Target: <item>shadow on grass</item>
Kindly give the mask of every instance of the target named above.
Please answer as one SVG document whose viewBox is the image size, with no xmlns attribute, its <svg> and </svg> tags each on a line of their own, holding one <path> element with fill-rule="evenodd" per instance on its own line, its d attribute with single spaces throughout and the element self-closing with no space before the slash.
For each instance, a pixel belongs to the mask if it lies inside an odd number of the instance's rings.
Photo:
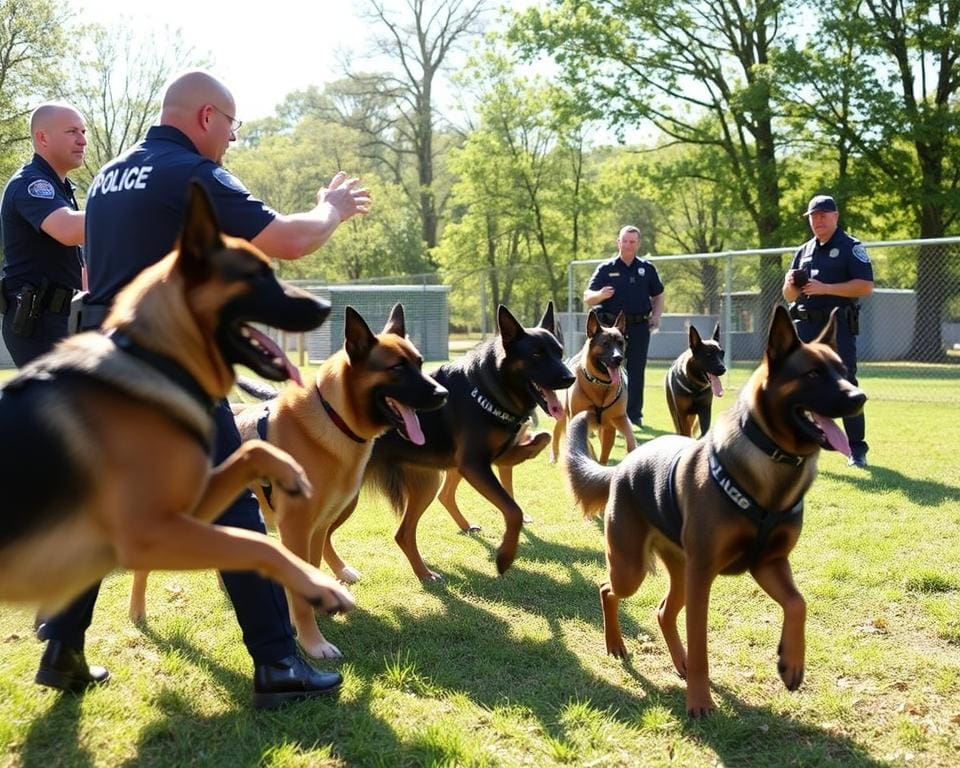
<svg viewBox="0 0 960 768">
<path fill-rule="evenodd" d="M 26 768 L 53 768 L 59 766 L 67 768 L 82 768 L 95 765 L 91 755 L 80 743 L 79 726 L 83 699 L 82 694 L 62 693 L 51 690 L 49 694 L 57 699 L 43 715 L 33 720 L 28 730 L 21 750 L 22 766 Z"/>
<path fill-rule="evenodd" d="M 937 506 L 947 501 L 955 499 L 960 491 L 960 486 L 908 476 L 894 469 L 869 464 L 865 469 L 838 472 L 830 470 L 821 470 L 820 474 L 833 480 L 845 483 L 863 491 L 874 491 L 878 488 L 895 488 L 899 490 L 914 503 L 921 506 Z"/>
</svg>

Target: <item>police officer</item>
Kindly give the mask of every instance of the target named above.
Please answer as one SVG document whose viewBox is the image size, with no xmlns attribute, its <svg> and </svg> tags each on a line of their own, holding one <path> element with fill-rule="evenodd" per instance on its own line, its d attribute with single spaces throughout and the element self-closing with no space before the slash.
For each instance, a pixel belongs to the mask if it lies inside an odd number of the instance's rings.
<svg viewBox="0 0 960 768">
<path fill-rule="evenodd" d="M 640 231 L 636 226 L 628 225 L 621 229 L 618 236 L 618 254 L 596 268 L 583 295 L 583 303 L 589 307 L 599 304 L 600 318 L 604 325 L 612 325 L 620 311 L 624 312 L 626 320 L 626 366 L 628 390 L 627 413 L 629 420 L 637 427 L 642 427 L 644 377 L 651 332 L 659 327 L 664 304 L 664 287 L 653 263 L 636 257 L 640 242 Z"/>
<path fill-rule="evenodd" d="M 873 269 L 867 252 L 860 241 L 850 236 L 838 226 L 839 212 L 834 198 L 828 195 L 816 195 L 810 201 L 805 213 L 814 236 L 798 249 L 787 272 L 782 289 L 783 297 L 791 303 L 790 312 L 801 340 L 810 341 L 817 336 L 828 321 L 832 309 L 839 308 L 837 320 L 837 346 L 851 382 L 857 384 L 857 358 L 856 337 L 859 331 L 859 298 L 871 294 L 874 287 Z M 865 438 L 865 420 L 862 414 L 842 419 L 851 450 L 850 466 L 865 467 L 868 448 Z"/>
<path fill-rule="evenodd" d="M 174 247 L 182 222 L 189 180 L 198 179 L 208 191 L 223 232 L 248 239 L 272 257 L 297 258 L 318 249 L 342 221 L 369 209 L 369 192 L 339 173 L 328 187 L 318 191 L 316 207 L 296 215 L 280 215 L 255 198 L 219 163 L 240 126 L 232 93 L 218 80 L 204 71 L 191 71 L 172 79 L 163 95 L 159 125 L 150 128 L 144 140 L 102 168 L 90 186 L 87 207 L 87 250 L 90 294 L 80 316 L 81 328 L 99 325 L 114 294 L 144 268 L 158 261 Z M 285 594 L 278 585 L 251 572 L 223 572 L 222 577 L 254 664 L 254 707 L 271 707 L 283 702 L 332 692 L 341 685 L 341 674 L 319 672 L 297 655 Z M 91 609 L 75 604 L 44 626 L 44 636 L 51 639 L 75 638 L 89 626 Z M 223 400 L 215 411 L 216 435 L 213 462 L 220 463 L 241 444 L 228 404 Z M 256 499 L 247 491 L 215 523 L 266 532 Z"/>
<path fill-rule="evenodd" d="M 78 111 L 68 104 L 51 102 L 38 106 L 30 115 L 30 132 L 35 153 L 32 159 L 12 176 L 4 190 L 0 212 L 4 258 L 0 303 L 3 312 L 2 333 L 5 344 L 18 368 L 51 349 L 55 343 L 66 336 L 72 295 L 81 285 L 82 263 L 81 246 L 84 240 L 84 214 L 78 210 L 73 185 L 66 173 L 83 165 L 87 141 L 85 121 Z"/>
</svg>

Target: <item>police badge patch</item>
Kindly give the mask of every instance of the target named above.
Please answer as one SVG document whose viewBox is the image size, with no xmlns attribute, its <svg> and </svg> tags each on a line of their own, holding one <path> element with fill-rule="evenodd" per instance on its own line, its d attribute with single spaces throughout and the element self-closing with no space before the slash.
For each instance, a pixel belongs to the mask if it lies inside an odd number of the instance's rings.
<svg viewBox="0 0 960 768">
<path fill-rule="evenodd" d="M 30 196 L 41 199 L 53 199 L 55 196 L 55 189 L 52 183 L 43 179 L 39 179 L 30 183 L 27 188 L 27 191 Z"/>
<path fill-rule="evenodd" d="M 871 263 L 867 252 L 863 245 L 858 244 L 853 247 L 852 253 L 855 257 L 862 262 L 867 263 Z"/>
<path fill-rule="evenodd" d="M 233 191 L 249 195 L 248 191 L 238 179 L 223 167 L 218 167 L 213 170 L 213 175 L 216 180 L 225 187 Z"/>
<path fill-rule="evenodd" d="M 833 248 L 829 251 L 828 256 L 831 258 L 835 258 L 840 255 L 839 254 L 840 252 L 838 248 Z"/>
</svg>

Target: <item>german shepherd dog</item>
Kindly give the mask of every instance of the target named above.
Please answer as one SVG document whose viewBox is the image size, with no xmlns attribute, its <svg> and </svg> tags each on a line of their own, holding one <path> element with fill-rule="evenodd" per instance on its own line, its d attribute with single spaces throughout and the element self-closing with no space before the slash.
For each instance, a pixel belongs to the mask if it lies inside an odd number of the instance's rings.
<svg viewBox="0 0 960 768">
<path fill-rule="evenodd" d="M 784 609 L 784 620 L 779 647 L 778 673 L 789 691 L 800 687 L 804 672 L 806 605 L 793 580 L 788 557 L 801 532 L 803 497 L 815 478 L 820 448 L 849 452 L 848 440 L 831 419 L 859 413 L 867 397 L 845 378 L 845 369 L 836 351 L 836 320 L 833 316 L 818 338 L 806 345 L 800 341 L 785 309 L 775 307 L 764 360 L 743 389 L 736 405 L 724 413 L 703 440 L 669 434 L 645 443 L 615 467 L 602 467 L 591 460 L 587 454 L 588 411 L 573 418 L 565 459 L 572 495 L 589 516 L 604 508 L 608 581 L 599 588 L 607 653 L 623 658 L 627 653 L 618 620 L 618 604 L 637 590 L 652 565 L 651 550 L 661 558 L 669 574 L 669 591 L 658 608 L 657 619 L 677 672 L 687 680 L 687 710 L 695 718 L 714 711 L 709 682 L 706 637 L 710 586 L 717 575 L 750 572 L 759 585 Z M 686 606 L 686 651 L 677 630 L 677 615 Z"/>
<path fill-rule="evenodd" d="M 550 301 L 538 327 L 524 328 L 503 305 L 498 308 L 498 336 L 482 343 L 456 361 L 441 366 L 432 376 L 450 392 L 445 407 L 422 415 L 421 421 L 426 440 L 422 445 L 412 444 L 394 430 L 377 439 L 366 474 L 371 484 L 383 491 L 402 517 L 395 538 L 420 580 L 436 580 L 441 577 L 427 567 L 419 552 L 416 539 L 417 522 L 440 488 L 443 470 L 454 469 L 502 512 L 507 527 L 496 555 L 497 572 L 504 573 L 514 561 L 524 516 L 520 507 L 498 481 L 491 466 L 511 453 L 520 461 L 525 449 L 515 449 L 517 434 L 538 405 L 555 419 L 562 409 L 554 391 L 571 386 L 575 377 L 562 361 L 562 348 L 554 333 L 554 307 Z"/>
<path fill-rule="evenodd" d="M 680 354 L 669 369 L 665 379 L 666 400 L 678 435 L 692 436 L 695 421 L 698 425 L 701 438 L 710 428 L 713 397 L 723 397 L 723 387 L 718 377 L 727 372 L 723 362 L 724 352 L 720 345 L 720 325 L 718 321 L 711 338 L 704 341 L 692 323 L 689 328 L 689 347 Z"/>
<path fill-rule="evenodd" d="M 601 446 L 599 463 L 606 464 L 612 451 L 616 430 L 623 435 L 628 453 L 636 448 L 636 441 L 626 412 L 627 402 L 626 383 L 621 374 L 627 342 L 624 336 L 626 321 L 622 312 L 618 314 L 612 326 L 603 326 L 595 309 L 591 309 L 587 319 L 586 338 L 583 348 L 569 361 L 576 374 L 576 382 L 560 396 L 564 406 L 563 414 L 556 420 L 553 432 L 550 459 L 552 464 L 559 455 L 560 440 L 566 431 L 568 421 L 573 415 L 588 409 L 595 413 Z"/>
<path fill-rule="evenodd" d="M 330 306 L 277 281 L 266 257 L 246 241 L 221 235 L 210 203 L 199 184 L 191 186 L 178 248 L 142 273 L 118 295 L 100 333 L 87 333 L 65 340 L 55 350 L 24 368 L 0 393 L 0 437 L 7 448 L 0 475 L 6 495 L 0 525 L 0 599 L 38 603 L 45 614 L 53 612 L 118 565 L 134 569 L 256 570 L 328 612 L 351 609 L 355 603 L 346 589 L 268 537 L 251 531 L 209 525 L 250 482 L 265 476 L 290 495 L 308 497 L 312 489 L 306 474 L 288 454 L 262 441 L 248 443 L 211 471 L 212 407 L 234 384 L 233 364 L 244 364 L 266 378 L 281 381 L 297 373 L 275 344 L 247 323 L 261 323 L 293 332 L 316 328 L 328 314 Z"/>
</svg>

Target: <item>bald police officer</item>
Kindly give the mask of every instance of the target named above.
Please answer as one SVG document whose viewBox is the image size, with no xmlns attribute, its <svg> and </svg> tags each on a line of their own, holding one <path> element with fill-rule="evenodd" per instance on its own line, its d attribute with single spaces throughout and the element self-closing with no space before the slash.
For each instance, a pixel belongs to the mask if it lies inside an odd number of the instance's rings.
<svg viewBox="0 0 960 768">
<path fill-rule="evenodd" d="M 635 427 L 642 427 L 644 378 L 651 331 L 659 327 L 664 304 L 664 288 L 653 262 L 636 257 L 640 242 L 640 231 L 636 226 L 628 225 L 621 229 L 618 236 L 618 254 L 596 268 L 583 295 L 585 306 L 598 306 L 603 324 L 612 326 L 618 313 L 623 310 L 626 320 L 626 365 L 628 390 L 627 416 Z"/>
<path fill-rule="evenodd" d="M 868 253 L 860 241 L 848 235 L 839 225 L 839 212 L 833 196 L 820 194 L 811 199 L 805 213 L 814 236 L 798 249 L 787 272 L 782 289 L 783 297 L 791 303 L 790 312 L 800 338 L 807 342 L 816 337 L 828 321 L 832 309 L 839 308 L 837 320 L 837 346 L 851 382 L 857 384 L 857 358 L 856 337 L 859 332 L 859 298 L 870 295 L 874 287 L 873 269 Z M 865 420 L 862 414 L 842 419 L 851 449 L 850 466 L 865 467 L 868 448 L 865 438 Z"/>
<path fill-rule="evenodd" d="M 2 335 L 7 348 L 18 368 L 51 349 L 55 343 L 66 336 L 72 293 L 81 287 L 82 255 L 80 247 L 84 241 L 84 214 L 79 210 L 68 172 L 83 165 L 87 141 L 85 120 L 70 104 L 50 102 L 38 106 L 30 115 L 30 132 L 34 150 L 33 158 L 12 176 L 4 190 L 0 212 L 4 258 L 0 306 L 4 308 Z"/>
<path fill-rule="evenodd" d="M 220 164 L 240 125 L 233 96 L 223 83 L 204 71 L 190 71 L 173 79 L 164 92 L 159 125 L 150 128 L 144 140 L 102 168 L 89 189 L 87 208 L 87 250 L 90 292 L 79 321 L 84 329 L 100 324 L 114 295 L 141 270 L 161 259 L 174 247 L 182 222 L 189 180 L 198 179 L 208 192 L 223 232 L 248 239 L 270 256 L 295 259 L 320 248 L 342 220 L 367 212 L 370 202 L 369 192 L 341 173 L 317 193 L 315 207 L 294 215 L 279 214 L 251 195 L 239 180 Z M 341 674 L 320 672 L 298 656 L 284 592 L 278 585 L 251 572 L 223 572 L 222 577 L 254 665 L 254 707 L 272 707 L 288 701 L 330 693 L 341 685 Z M 216 434 L 213 461 L 218 464 L 240 446 L 240 437 L 227 402 L 223 400 L 215 411 Z M 75 639 L 89 626 L 92 606 L 77 604 L 45 626 L 46 637 Z M 215 523 L 266 532 L 256 500 L 248 490 Z"/>
</svg>

